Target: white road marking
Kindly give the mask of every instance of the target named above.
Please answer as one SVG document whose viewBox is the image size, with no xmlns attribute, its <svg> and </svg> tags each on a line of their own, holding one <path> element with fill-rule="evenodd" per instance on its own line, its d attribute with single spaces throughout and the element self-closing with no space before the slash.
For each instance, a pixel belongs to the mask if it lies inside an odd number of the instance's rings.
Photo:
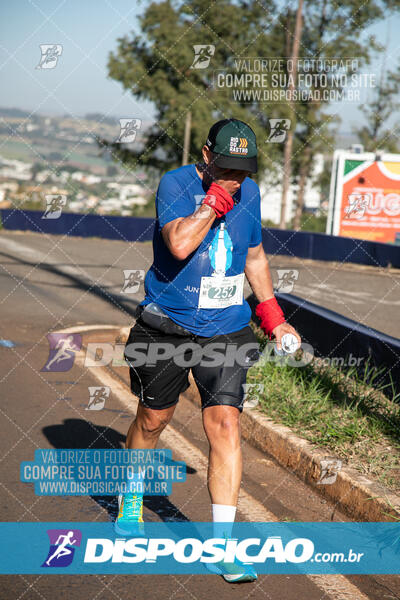
<svg viewBox="0 0 400 600">
<path fill-rule="evenodd" d="M 57 330 L 58 331 L 54 333 L 66 333 L 64 334 L 73 333 L 80 333 L 88 331 L 97 330 L 105 330 L 120 329 L 120 326 L 110 325 L 96 324 L 94 325 L 79 325 Z"/>
</svg>

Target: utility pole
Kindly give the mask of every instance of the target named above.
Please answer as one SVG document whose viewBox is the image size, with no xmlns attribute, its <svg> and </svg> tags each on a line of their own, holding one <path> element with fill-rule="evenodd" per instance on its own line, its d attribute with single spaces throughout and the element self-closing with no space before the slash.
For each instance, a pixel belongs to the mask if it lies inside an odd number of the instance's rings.
<svg viewBox="0 0 400 600">
<path fill-rule="evenodd" d="M 284 149 L 284 166 L 280 223 L 280 229 L 286 229 L 286 210 L 288 194 L 290 186 L 291 174 L 291 162 L 295 124 L 295 113 L 293 109 L 294 105 L 293 97 L 297 76 L 297 64 L 299 53 L 299 49 L 302 32 L 302 18 L 303 0 L 299 0 L 297 9 L 294 36 L 291 59 L 293 69 L 289 76 L 291 75 L 289 83 L 289 103 L 291 123 L 286 137 Z"/>
<path fill-rule="evenodd" d="M 184 141 L 182 159 L 182 166 L 188 164 L 189 160 L 190 139 L 191 133 L 191 111 L 189 110 L 186 114 L 185 124 L 184 137 Z"/>
</svg>

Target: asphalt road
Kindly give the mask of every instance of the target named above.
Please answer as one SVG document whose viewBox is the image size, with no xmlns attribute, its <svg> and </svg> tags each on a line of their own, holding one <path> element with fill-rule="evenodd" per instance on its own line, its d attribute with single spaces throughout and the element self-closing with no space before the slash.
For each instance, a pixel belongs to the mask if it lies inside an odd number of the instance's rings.
<svg viewBox="0 0 400 600">
<path fill-rule="evenodd" d="M 0 476 L 2 521 L 105 521 L 115 519 L 116 503 L 113 499 L 82 497 L 35 497 L 33 486 L 19 482 L 19 465 L 22 460 L 32 460 L 35 448 L 121 447 L 134 411 L 134 403 L 124 383 L 127 379 L 127 367 L 116 367 L 109 372 L 111 393 L 103 411 L 86 411 L 89 397 L 88 387 L 99 384 L 98 373 L 76 362 L 70 371 L 62 373 L 46 373 L 41 371 L 48 355 L 47 333 L 61 329 L 99 326 L 83 336 L 85 341 L 115 341 L 117 329 L 132 324 L 134 310 L 143 293 L 142 287 L 134 294 L 121 293 L 124 283 L 123 271 L 127 269 L 147 269 L 151 262 L 151 244 L 130 244 L 100 240 L 85 240 L 28 234 L 1 233 L 0 238 L 0 271 L 1 339 L 13 340 L 15 348 L 0 347 L 1 367 Z M 262 575 L 257 583 L 244 586 L 230 586 L 216 576 L 94 576 L 25 575 L 0 577 L 0 599 L 93 599 L 188 600 L 218 597 L 222 600 L 241 598 L 329 600 L 387 600 L 400 599 L 400 578 L 387 576 L 355 576 L 347 577 Z M 266 455 L 244 443 L 244 474 L 238 520 L 348 521 L 347 517 Z M 172 448 L 176 460 L 185 460 L 189 467 L 187 481 L 176 486 L 168 499 L 159 497 L 146 500 L 145 520 L 189 519 L 195 521 L 210 520 L 210 508 L 205 479 L 207 444 L 202 430 L 200 413 L 186 400 L 182 400 L 161 443 Z M 393 277 L 399 281 L 397 274 L 368 273 L 354 269 L 349 281 L 370 281 L 366 289 L 386 294 Z M 383 305 L 386 318 L 390 318 L 388 305 Z M 278 268 L 278 258 L 274 258 L 274 268 Z M 115 324 L 115 329 L 100 329 Z M 289 264 L 282 260 L 282 269 Z M 371 318 L 370 326 L 377 326 Z"/>
<path fill-rule="evenodd" d="M 400 338 L 400 270 L 396 269 L 358 265 L 347 263 L 339 263 L 307 260 L 294 257 L 285 257 L 276 255 L 269 257 L 270 266 L 273 274 L 274 284 L 279 287 L 278 270 L 295 271 L 297 278 L 290 293 L 332 310 L 369 327 L 385 333 L 394 337 Z M 281 288 L 282 293 L 286 290 Z"/>
</svg>

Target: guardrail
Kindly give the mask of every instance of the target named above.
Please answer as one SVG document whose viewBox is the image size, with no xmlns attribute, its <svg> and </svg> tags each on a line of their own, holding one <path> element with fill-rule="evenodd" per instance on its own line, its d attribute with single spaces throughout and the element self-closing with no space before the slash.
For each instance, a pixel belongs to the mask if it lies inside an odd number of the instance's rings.
<svg viewBox="0 0 400 600">
<path fill-rule="evenodd" d="M 9 209 L 0 210 L 2 224 L 5 229 L 12 230 L 33 231 L 38 233 L 88 237 L 97 237 L 125 241 L 152 241 L 155 222 L 153 218 L 139 218 L 62 212 L 59 218 L 43 218 L 43 212 L 39 211 Z"/>
<path fill-rule="evenodd" d="M 359 264 L 384 267 L 389 266 L 400 268 L 400 246 L 389 244 L 330 235 L 326 234 L 268 228 L 263 228 L 262 235 L 264 249 L 267 254 L 277 254 L 324 261 L 349 262 Z"/>
<path fill-rule="evenodd" d="M 267 228 L 263 228 L 262 235 L 264 249 L 269 254 L 274 254 L 326 261 L 348 262 L 367 265 L 384 267 L 389 266 L 400 268 L 400 246 L 330 235 L 326 234 Z M 35 211 L 12 209 L 2 209 L 0 213 L 4 229 L 13 230 L 29 230 L 42 233 L 88 237 L 98 237 L 130 241 L 147 241 L 152 239 L 154 228 L 154 219 L 150 218 L 108 216 L 91 214 L 83 214 L 62 212 L 58 219 L 44 219 L 42 211 Z"/>
<path fill-rule="evenodd" d="M 374 385 L 378 383 L 392 385 L 394 390 L 400 393 L 400 340 L 373 329 L 333 311 L 296 296 L 282 293 L 276 293 L 277 299 L 285 314 L 286 319 L 298 330 L 303 340 L 312 346 L 316 356 L 329 358 L 333 365 L 343 364 L 349 367 L 357 367 L 361 372 L 365 366 L 367 359 L 372 367 L 385 368 Z M 259 319 L 255 316 L 256 298 L 252 295 L 247 299 L 252 309 L 252 319 L 259 324 Z M 353 361 L 349 361 L 349 356 L 353 357 Z M 354 361 L 361 359 L 358 363 Z"/>
</svg>

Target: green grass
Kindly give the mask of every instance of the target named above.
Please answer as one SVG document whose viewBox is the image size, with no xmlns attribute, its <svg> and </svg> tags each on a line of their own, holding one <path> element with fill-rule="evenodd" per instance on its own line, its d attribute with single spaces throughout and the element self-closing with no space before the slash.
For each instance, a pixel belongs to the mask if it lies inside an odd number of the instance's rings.
<svg viewBox="0 0 400 600">
<path fill-rule="evenodd" d="M 109 164 L 102 158 L 97 156 L 95 148 L 89 150 L 85 149 L 80 152 L 77 150 L 72 150 L 74 143 L 70 143 L 67 149 L 61 148 L 58 141 L 46 143 L 45 139 L 40 142 L 28 139 L 26 144 L 22 141 L 18 140 L 9 139 L 5 136 L 0 136 L 0 155 L 8 159 L 15 159 L 30 162 L 48 162 L 47 157 L 51 151 L 59 152 L 62 156 L 61 163 L 68 162 L 75 162 L 89 165 L 106 166 Z"/>
<path fill-rule="evenodd" d="M 7 159 L 13 159 L 31 162 L 35 157 L 36 159 L 40 158 L 25 144 L 19 141 L 9 140 L 6 141 L 6 137 L 0 136 L 0 155 Z M 44 146 L 40 149 L 36 148 L 36 151 L 40 154 L 45 150 Z"/>
<path fill-rule="evenodd" d="M 265 362 L 262 366 L 255 365 L 249 372 L 248 383 L 264 383 L 264 391 L 259 397 L 259 408 L 274 421 L 288 426 L 302 437 L 322 448 L 331 452 L 364 474 L 371 476 L 383 483 L 393 490 L 400 491 L 400 406 L 394 393 L 388 398 L 388 390 L 383 394 L 382 387 L 370 385 L 379 379 L 379 370 L 366 365 L 364 373 L 360 375 L 355 369 L 334 368 L 321 366 L 315 358 L 313 362 L 303 367 L 280 366 L 272 362 Z"/>
<path fill-rule="evenodd" d="M 301 215 L 300 230 L 303 231 L 325 233 L 326 229 L 326 223 L 327 219 L 326 215 L 317 216 L 306 212 Z M 262 221 L 264 227 L 276 228 L 279 226 L 277 224 L 267 219 Z M 293 229 L 294 225 L 293 220 L 286 224 L 288 229 Z"/>
</svg>

